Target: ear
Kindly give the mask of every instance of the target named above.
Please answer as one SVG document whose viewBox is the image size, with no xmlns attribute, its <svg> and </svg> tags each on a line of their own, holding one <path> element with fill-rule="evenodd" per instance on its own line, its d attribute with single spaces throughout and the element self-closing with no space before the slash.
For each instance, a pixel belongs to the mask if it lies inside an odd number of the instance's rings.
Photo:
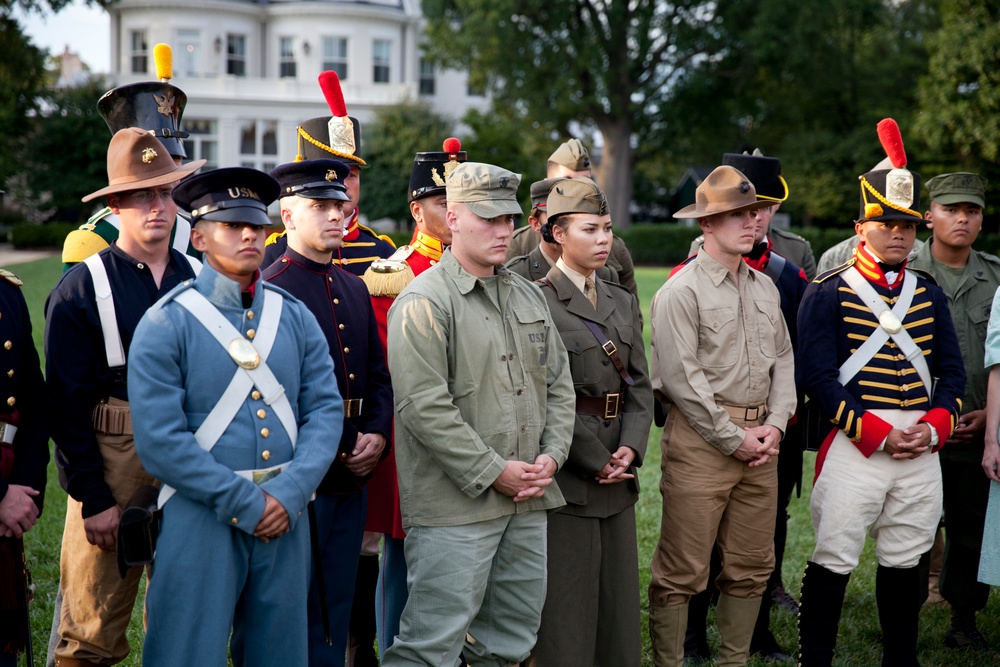
<svg viewBox="0 0 1000 667">
<path fill-rule="evenodd" d="M 539 218 L 529 214 L 528 221 L 529 226 L 537 233 L 541 233 L 540 232 L 541 223 Z"/>
<path fill-rule="evenodd" d="M 116 194 L 108 194 L 106 197 L 106 202 L 109 209 L 116 215 L 120 215 L 120 197 Z"/>
<path fill-rule="evenodd" d="M 458 217 L 455 210 L 449 207 L 446 213 L 446 223 L 449 228 L 453 233 L 457 231 L 458 225 Z"/>
<path fill-rule="evenodd" d="M 567 235 L 566 229 L 561 225 L 555 224 L 551 224 L 550 228 L 552 236 L 554 239 L 560 246 L 563 245 Z"/>
<path fill-rule="evenodd" d="M 930 207 L 924 214 L 924 218 L 927 222 L 927 227 L 932 230 L 933 227 L 933 220 L 932 211 Z"/>
<path fill-rule="evenodd" d="M 204 235 L 204 231 L 196 222 L 192 227 L 190 235 L 191 245 L 198 251 L 202 253 L 206 252 L 207 244 Z"/>
<path fill-rule="evenodd" d="M 280 209 L 280 214 L 281 220 L 286 229 L 291 230 L 295 229 L 292 212 L 289 207 L 282 205 Z"/>
<path fill-rule="evenodd" d="M 409 203 L 409 207 L 412 217 L 416 223 L 421 224 L 423 223 L 422 205 L 419 200 L 414 200 Z"/>
<path fill-rule="evenodd" d="M 703 233 L 707 235 L 712 233 L 711 228 L 711 220 L 713 216 L 706 216 L 698 219 L 698 224 Z"/>
<path fill-rule="evenodd" d="M 855 223 L 855 230 L 857 235 L 863 240 L 865 240 L 865 236 L 864 221 L 859 221 Z"/>
</svg>

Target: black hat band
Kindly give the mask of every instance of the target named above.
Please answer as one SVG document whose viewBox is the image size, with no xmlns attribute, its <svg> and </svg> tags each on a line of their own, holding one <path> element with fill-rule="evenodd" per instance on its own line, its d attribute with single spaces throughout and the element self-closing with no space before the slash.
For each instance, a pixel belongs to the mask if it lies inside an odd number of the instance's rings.
<svg viewBox="0 0 1000 667">
<path fill-rule="evenodd" d="M 284 193 L 285 195 L 297 193 L 304 190 L 323 189 L 333 188 L 346 193 L 346 186 L 339 181 L 332 181 L 322 180 L 298 185 L 286 186 Z"/>
<path fill-rule="evenodd" d="M 235 201 L 225 201 L 206 205 L 198 208 L 191 211 L 192 218 L 199 218 L 210 213 L 225 209 L 234 208 L 258 208 L 266 212 L 267 208 L 262 202 L 249 199 L 240 199 Z"/>
</svg>

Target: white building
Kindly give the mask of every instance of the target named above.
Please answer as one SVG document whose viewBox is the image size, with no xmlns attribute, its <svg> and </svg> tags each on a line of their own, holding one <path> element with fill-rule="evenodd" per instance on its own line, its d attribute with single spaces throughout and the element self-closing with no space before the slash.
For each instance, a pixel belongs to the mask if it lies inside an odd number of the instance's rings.
<svg viewBox="0 0 1000 667">
<path fill-rule="evenodd" d="M 173 83 L 187 93 L 188 103 L 180 127 L 191 135 L 186 144 L 189 159 L 205 158 L 210 166 L 250 166 L 266 171 L 296 156 L 297 124 L 306 119 L 330 114 L 316 79 L 321 71 L 335 70 L 340 77 L 348 112 L 362 122 L 362 141 L 376 108 L 408 99 L 426 101 L 437 112 L 458 121 L 470 106 L 486 107 L 486 98 L 468 93 L 465 72 L 435 69 L 421 58 L 422 20 L 418 0 L 122 0 L 108 8 L 111 19 L 111 74 L 114 86 L 154 79 L 153 45 L 164 42 L 173 48 Z"/>
</svg>

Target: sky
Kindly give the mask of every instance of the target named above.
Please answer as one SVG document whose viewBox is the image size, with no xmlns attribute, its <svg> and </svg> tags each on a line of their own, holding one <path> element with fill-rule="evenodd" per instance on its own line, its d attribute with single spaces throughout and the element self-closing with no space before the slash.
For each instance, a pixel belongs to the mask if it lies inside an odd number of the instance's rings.
<svg viewBox="0 0 1000 667">
<path fill-rule="evenodd" d="M 47 49 L 52 54 L 61 54 L 68 44 L 70 50 L 79 54 L 83 62 L 95 73 L 107 73 L 110 69 L 110 48 L 109 43 L 110 19 L 104 10 L 94 7 L 89 7 L 81 0 L 75 0 L 56 14 L 48 12 L 44 15 L 33 13 L 26 15 L 18 10 L 13 13 L 21 23 L 25 32 L 37 47 Z"/>
</svg>

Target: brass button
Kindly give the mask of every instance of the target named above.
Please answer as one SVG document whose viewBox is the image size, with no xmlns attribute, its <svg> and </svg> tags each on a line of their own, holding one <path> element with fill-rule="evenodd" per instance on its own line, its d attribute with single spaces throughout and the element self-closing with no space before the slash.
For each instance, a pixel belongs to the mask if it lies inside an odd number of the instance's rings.
<svg viewBox="0 0 1000 667">
<path fill-rule="evenodd" d="M 267 413 L 264 409 L 258 409 L 257 413 L 256 414 L 259 419 L 263 419 L 265 418 Z"/>
<path fill-rule="evenodd" d="M 259 391 L 255 390 L 251 393 L 251 398 L 254 400 L 259 400 L 261 399 L 261 395 Z"/>
<path fill-rule="evenodd" d="M 348 347 L 344 347 L 343 350 L 345 354 L 349 354 L 350 351 Z"/>
<path fill-rule="evenodd" d="M 344 330 L 345 329 L 345 325 L 341 323 L 341 324 L 338 325 L 338 327 L 340 330 Z"/>
<path fill-rule="evenodd" d="M 10 369 L 7 373 L 7 375 L 10 379 L 11 378 L 14 376 L 14 369 Z"/>
<path fill-rule="evenodd" d="M 247 317 L 250 321 L 251 320 L 254 318 L 254 312 L 251 310 L 250 309 L 247 313 Z"/>
<path fill-rule="evenodd" d="M 339 299 L 335 298 L 333 300 L 333 304 L 335 305 L 339 305 Z"/>
<path fill-rule="evenodd" d="M 332 283 L 333 281 L 332 277 L 328 277 L 328 282 Z"/>
<path fill-rule="evenodd" d="M 355 375 L 352 373 L 348 376 L 350 380 L 354 380 L 355 379 Z"/>
<path fill-rule="evenodd" d="M 238 523 L 238 518 L 234 517 L 230 520 L 233 525 L 237 525 Z"/>
<path fill-rule="evenodd" d="M 249 329 L 246 334 L 249 339 L 253 339 L 255 337 L 256 333 L 254 329 Z"/>
<path fill-rule="evenodd" d="M 13 345 L 12 341 L 8 340 L 4 343 L 4 346 L 5 350 L 9 350 L 8 351 L 12 349 Z"/>
<path fill-rule="evenodd" d="M 265 427 L 266 428 L 262 428 L 260 432 L 262 437 L 265 438 L 269 437 L 269 429 Z"/>
<path fill-rule="evenodd" d="M 7 399 L 7 402 L 8 406 L 12 407 L 15 405 L 16 401 L 15 397 L 12 396 Z"/>
<path fill-rule="evenodd" d="M 505 361 L 507 360 L 507 356 L 506 355 L 502 355 L 501 357 L 501 361 Z"/>
<path fill-rule="evenodd" d="M 264 450 L 261 455 L 263 460 L 266 461 L 270 459 L 271 455 L 270 451 L 268 450 Z"/>
</svg>

